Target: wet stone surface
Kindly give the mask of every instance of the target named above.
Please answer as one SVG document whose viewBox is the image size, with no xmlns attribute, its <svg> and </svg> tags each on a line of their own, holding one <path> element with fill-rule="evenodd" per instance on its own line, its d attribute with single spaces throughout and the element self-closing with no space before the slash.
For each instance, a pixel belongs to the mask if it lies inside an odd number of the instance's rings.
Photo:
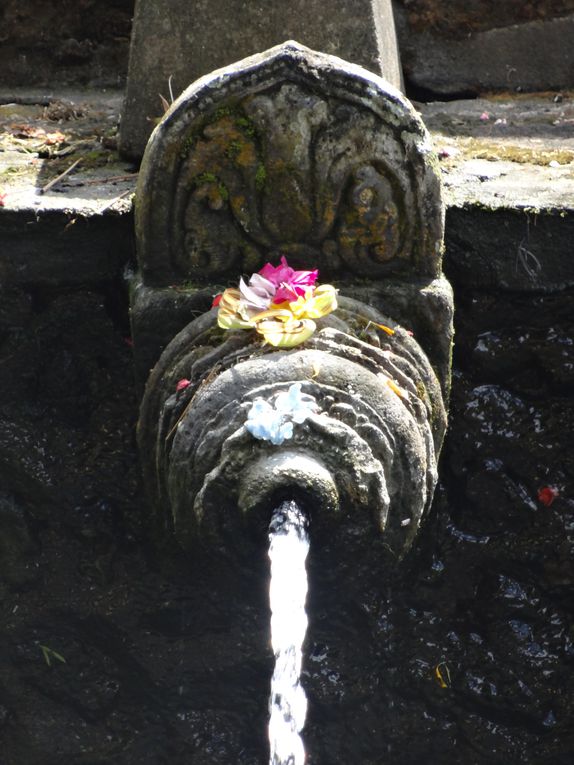
<svg viewBox="0 0 574 765">
<path fill-rule="evenodd" d="M 136 410 L 124 304 L 96 291 L 48 298 L 23 292 L 10 298 L 10 314 L 3 314 L 2 377 L 1 513 L 5 530 L 0 555 L 2 609 L 0 723 L 6 765 L 78 763 L 149 763 L 254 764 L 266 761 L 267 688 L 271 674 L 264 556 L 242 571 L 222 559 L 184 555 L 172 543 L 155 550 L 145 529 L 145 498 L 138 484 L 133 432 Z M 442 483 L 417 547 L 399 572 L 381 571 L 380 540 L 357 550 L 326 540 L 314 547 L 311 527 L 309 628 L 303 678 L 310 704 L 305 733 L 310 763 L 492 763 L 569 764 L 574 747 L 570 725 L 574 703 L 569 677 L 574 656 L 572 624 L 573 548 L 571 355 L 572 301 L 569 292 L 533 296 L 466 290 L 455 283 L 458 299 L 455 365 L 450 427 L 442 460 Z M 539 488 L 557 486 L 559 495 L 548 508 L 536 498 Z"/>
</svg>

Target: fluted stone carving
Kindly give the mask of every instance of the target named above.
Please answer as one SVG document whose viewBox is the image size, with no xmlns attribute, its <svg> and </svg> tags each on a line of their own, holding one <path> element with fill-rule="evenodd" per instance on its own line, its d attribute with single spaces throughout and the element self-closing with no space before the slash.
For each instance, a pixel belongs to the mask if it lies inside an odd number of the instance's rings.
<svg viewBox="0 0 574 765">
<path fill-rule="evenodd" d="M 149 489 L 157 507 L 166 512 L 166 522 L 186 544 L 198 534 L 232 539 L 244 513 L 268 510 L 270 501 L 285 491 L 305 496 L 317 514 L 353 516 L 359 526 L 386 531 L 389 545 L 398 556 L 407 548 L 430 501 L 436 479 L 436 454 L 444 435 L 446 416 L 439 384 L 432 367 L 414 339 L 394 322 L 355 300 L 342 298 L 338 312 L 319 321 L 320 328 L 305 345 L 287 352 L 264 347 L 254 333 L 240 331 L 230 334 L 216 328 L 215 311 L 205 314 L 187 326 L 167 348 L 149 380 L 139 425 L 140 446 Z M 294 428 L 293 436 L 280 447 L 253 437 L 246 428 L 249 409 L 258 396 L 270 401 L 294 382 L 301 382 L 303 392 L 315 400 L 318 412 Z M 395 327 L 392 337 L 378 327 L 385 322 Z M 177 383 L 183 377 L 191 382 L 178 392 Z"/>
</svg>

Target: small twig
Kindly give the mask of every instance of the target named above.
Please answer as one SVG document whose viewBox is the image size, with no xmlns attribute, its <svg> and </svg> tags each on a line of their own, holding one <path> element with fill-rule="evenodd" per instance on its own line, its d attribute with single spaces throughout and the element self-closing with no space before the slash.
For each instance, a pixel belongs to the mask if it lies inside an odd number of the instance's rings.
<svg viewBox="0 0 574 765">
<path fill-rule="evenodd" d="M 133 189 L 128 189 L 123 192 L 105 204 L 100 208 L 99 213 L 100 215 L 106 211 L 123 198 L 132 193 L 133 193 Z"/>
<path fill-rule="evenodd" d="M 138 176 L 137 172 L 118 176 L 112 176 L 93 179 L 89 179 L 80 181 L 72 185 L 96 185 L 104 183 L 120 181 L 129 180 Z"/>
<path fill-rule="evenodd" d="M 72 171 L 80 162 L 82 158 L 79 158 L 63 172 L 55 178 L 48 182 L 44 187 L 40 189 L 39 193 L 44 194 L 52 188 Z"/>
</svg>

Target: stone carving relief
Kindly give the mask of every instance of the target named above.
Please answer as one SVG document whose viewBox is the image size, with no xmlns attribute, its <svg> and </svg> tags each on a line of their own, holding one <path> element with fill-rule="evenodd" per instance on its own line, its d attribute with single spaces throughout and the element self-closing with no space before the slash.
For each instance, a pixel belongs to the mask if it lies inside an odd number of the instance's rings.
<svg viewBox="0 0 574 765">
<path fill-rule="evenodd" d="M 405 101 L 398 105 L 408 111 L 402 119 L 388 109 L 388 93 L 378 114 L 373 84 L 360 81 L 355 72 L 349 76 L 348 94 L 340 87 L 329 87 L 329 68 L 322 73 L 321 90 L 315 86 L 296 55 L 288 63 L 297 76 L 278 79 L 272 71 L 263 76 L 247 78 L 231 87 L 216 86 L 217 96 L 205 100 L 201 87 L 186 103 L 184 94 L 151 142 L 150 155 L 167 153 L 170 158 L 163 168 L 154 163 L 154 172 L 169 176 L 157 182 L 144 158 L 140 188 L 154 198 L 147 207 L 151 222 L 141 213 L 138 222 L 139 250 L 143 255 L 143 272 L 153 282 L 161 281 L 161 258 L 167 261 L 171 279 L 206 279 L 256 270 L 265 262 L 285 253 L 295 266 L 311 262 L 325 274 L 344 272 L 373 277 L 425 270 L 435 276 L 442 230 L 438 179 L 429 168 L 424 129 Z M 163 232 L 153 231 L 154 207 L 166 212 Z"/>
</svg>

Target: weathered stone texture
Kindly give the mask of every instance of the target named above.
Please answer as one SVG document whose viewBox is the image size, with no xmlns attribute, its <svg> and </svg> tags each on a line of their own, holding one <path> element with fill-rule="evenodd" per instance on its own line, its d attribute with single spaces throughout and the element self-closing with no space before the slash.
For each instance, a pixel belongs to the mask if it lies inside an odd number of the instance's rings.
<svg viewBox="0 0 574 765">
<path fill-rule="evenodd" d="M 145 283 L 163 287 L 190 279 L 211 280 L 257 270 L 266 261 L 285 253 L 294 264 L 314 263 L 326 275 L 346 273 L 374 278 L 396 274 L 435 277 L 440 271 L 443 223 L 440 181 L 426 131 L 415 111 L 399 92 L 368 71 L 290 42 L 203 78 L 182 94 L 155 130 L 144 157 L 137 187 L 136 228 L 138 259 Z"/>
<path fill-rule="evenodd" d="M 74 216 L 64 211 L 43 210 L 39 212 L 28 210 L 20 211 L 4 210 L 0 219 L 0 239 L 2 243 L 2 256 L 0 260 L 0 281 L 8 284 L 59 287 L 92 284 L 113 280 L 120 276 L 133 251 L 133 219 L 131 215 L 104 215 L 88 217 Z"/>
<path fill-rule="evenodd" d="M 300 347 L 289 352 L 261 346 L 255 332 L 226 332 L 217 327 L 215 310 L 191 322 L 169 345 L 150 377 L 141 409 L 138 431 L 145 481 L 157 512 L 185 546 L 214 545 L 232 558 L 255 554 L 261 542 L 256 529 L 266 531 L 270 500 L 280 490 L 300 493 L 311 502 L 315 538 L 348 535 L 356 542 L 360 535 L 369 548 L 371 537 L 382 531 L 385 546 L 398 558 L 411 546 L 421 519 L 430 504 L 436 480 L 436 459 L 447 423 L 439 380 L 417 342 L 404 329 L 369 306 L 341 297 L 337 312 L 320 320 L 317 333 Z M 298 380 L 319 410 L 296 428 L 288 444 L 282 448 L 251 436 L 245 426 L 247 412 L 258 396 L 269 400 Z M 313 460 L 333 478 L 316 486 L 298 482 L 292 466 L 276 464 L 265 490 L 260 471 L 268 472 L 275 456 L 287 454 Z M 175 387 L 184 374 L 189 377 L 189 385 L 178 393 Z M 395 332 L 390 336 L 379 327 L 391 323 Z M 256 500 L 253 485 L 261 487 Z"/>
<path fill-rule="evenodd" d="M 185 0 L 139 0 L 136 7 L 132 36 L 127 94 L 121 129 L 121 151 L 131 157 L 141 157 L 155 121 L 162 116 L 160 94 L 169 99 L 169 79 L 173 93 L 177 96 L 196 79 L 214 70 L 291 38 L 311 47 L 360 64 L 381 75 L 400 88 L 401 80 L 391 0 L 355 0 L 351 5 L 345 0 L 293 0 L 287 3 L 276 0 L 200 0 L 190 3 Z"/>
</svg>

